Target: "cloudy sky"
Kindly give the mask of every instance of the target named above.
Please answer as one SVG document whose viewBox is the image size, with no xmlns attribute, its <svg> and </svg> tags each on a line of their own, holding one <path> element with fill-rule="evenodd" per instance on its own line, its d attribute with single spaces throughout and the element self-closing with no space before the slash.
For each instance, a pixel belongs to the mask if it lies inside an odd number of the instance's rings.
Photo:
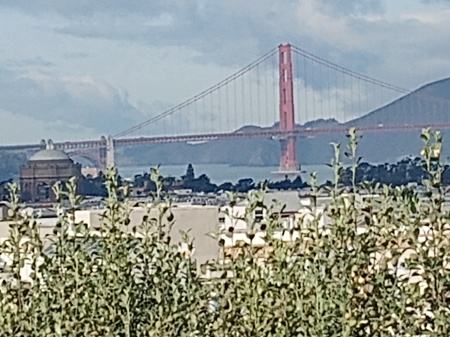
<svg viewBox="0 0 450 337">
<path fill-rule="evenodd" d="M 450 1 L 440 0 L 183 0 L 0 0 L 0 144 L 37 142 L 41 139 L 65 140 L 85 138 L 98 138 L 102 135 L 114 134 L 145 120 L 169 107 L 185 100 L 218 82 L 281 43 L 289 42 L 318 56 L 389 83 L 410 89 L 450 75 Z"/>
</svg>

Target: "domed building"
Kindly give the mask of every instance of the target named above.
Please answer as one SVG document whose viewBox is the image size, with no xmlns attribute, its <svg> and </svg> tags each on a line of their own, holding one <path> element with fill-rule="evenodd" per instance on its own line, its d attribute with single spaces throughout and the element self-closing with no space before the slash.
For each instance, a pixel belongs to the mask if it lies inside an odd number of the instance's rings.
<svg viewBox="0 0 450 337">
<path fill-rule="evenodd" d="M 52 186 L 58 181 L 67 182 L 72 176 L 81 177 L 81 165 L 73 162 L 67 154 L 62 151 L 54 149 L 46 149 L 39 151 L 30 157 L 27 164 L 22 167 L 20 173 L 21 200 L 24 202 L 42 203 L 55 201 L 55 196 L 52 190 Z"/>
</svg>

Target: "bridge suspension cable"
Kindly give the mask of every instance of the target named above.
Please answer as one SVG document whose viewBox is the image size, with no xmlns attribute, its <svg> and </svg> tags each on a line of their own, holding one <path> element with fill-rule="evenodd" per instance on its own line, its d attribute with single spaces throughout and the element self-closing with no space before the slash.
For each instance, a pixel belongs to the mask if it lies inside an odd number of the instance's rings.
<svg viewBox="0 0 450 337">
<path fill-rule="evenodd" d="M 336 64 L 319 57 L 302 49 L 292 45 L 293 52 L 318 64 L 320 64 L 337 71 L 348 76 L 382 88 L 397 92 L 406 96 L 414 93 L 415 97 L 413 98 L 416 102 L 420 101 L 427 102 L 421 104 L 431 104 L 428 108 L 432 112 L 428 111 L 433 118 L 434 111 L 437 107 L 438 104 L 450 107 L 450 100 L 446 98 L 432 95 L 426 91 L 410 90 L 367 76 Z M 407 111 L 402 111 L 405 123 L 411 122 L 410 117 L 407 113 Z M 366 114 L 372 111 L 367 110 Z M 361 92 L 357 93 L 361 95 Z M 445 127 L 444 124 L 441 126 Z"/>
<path fill-rule="evenodd" d="M 113 136 L 113 138 L 117 138 L 126 136 L 139 130 L 157 121 L 162 119 L 187 106 L 201 99 L 217 90 L 231 82 L 242 76 L 249 71 L 265 61 L 277 53 L 278 49 L 274 48 L 256 60 L 240 70 L 210 88 L 179 104 L 139 124 Z"/>
<path fill-rule="evenodd" d="M 352 125 L 365 132 L 373 132 L 413 130 L 429 127 L 450 129 L 449 113 L 450 101 L 436 89 L 428 90 L 426 86 L 414 91 L 408 90 L 373 78 L 343 67 L 312 54 L 295 46 L 291 46 L 294 56 L 292 60 L 294 71 L 291 75 L 295 92 L 292 96 L 297 114 L 295 128 L 287 132 L 280 129 L 280 110 L 279 106 L 282 90 L 279 84 L 284 75 L 280 75 L 278 49 L 273 49 L 245 67 L 201 93 L 114 136 L 116 146 L 127 146 L 175 142 L 202 142 L 217 139 L 283 138 L 291 136 L 313 137 L 320 134 L 344 133 Z M 65 142 L 55 143 L 56 148 L 67 151 L 94 149 L 105 151 L 105 144 L 104 140 Z M 0 146 L 2 150 L 40 149 L 43 144 Z M 152 128 L 151 137 L 123 137 L 147 127 Z M 432 84 L 440 88 L 438 82 Z M 168 132 L 161 126 L 167 126 Z M 153 124 L 162 119 L 161 123 Z"/>
<path fill-rule="evenodd" d="M 411 92 L 410 90 L 399 87 L 376 79 L 359 73 L 326 60 L 319 57 L 306 51 L 295 46 L 292 46 L 294 52 L 310 60 L 346 74 L 358 79 L 380 86 L 384 88 L 406 94 Z"/>
<path fill-rule="evenodd" d="M 181 136 L 222 134 L 236 132 L 254 132 L 255 128 L 263 129 L 276 127 L 278 121 L 279 77 L 277 55 L 278 49 L 274 48 L 253 62 L 220 82 L 185 101 L 113 136 L 115 139 L 123 138 L 147 127 L 152 136 L 176 137 Z M 357 120 L 394 102 L 402 96 L 406 96 L 413 93 L 413 91 L 382 81 L 346 68 L 292 45 L 294 69 L 294 86 L 296 93 L 294 97 L 298 124 L 317 127 L 317 123 L 330 122 L 346 123 Z M 390 108 L 388 116 L 394 116 L 391 120 L 378 114 L 369 121 L 378 125 L 397 122 L 401 120 L 403 124 L 411 124 L 411 107 L 406 104 L 396 104 L 395 108 Z M 414 97 L 431 118 L 440 105 L 450 106 L 450 101 L 423 91 Z M 247 128 L 243 131 L 242 127 L 253 127 L 253 131 Z M 306 124 L 315 120 L 316 124 Z"/>
</svg>

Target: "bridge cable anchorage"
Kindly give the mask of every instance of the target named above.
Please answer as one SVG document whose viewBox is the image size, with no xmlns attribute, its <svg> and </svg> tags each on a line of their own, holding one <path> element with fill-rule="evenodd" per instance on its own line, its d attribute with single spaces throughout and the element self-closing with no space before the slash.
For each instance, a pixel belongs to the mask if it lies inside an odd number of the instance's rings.
<svg viewBox="0 0 450 337">
<path fill-rule="evenodd" d="M 117 134 L 112 137 L 117 138 L 126 136 L 143 128 L 163 118 L 168 116 L 181 109 L 197 101 L 211 93 L 217 90 L 223 86 L 233 81 L 237 78 L 242 76 L 249 71 L 254 68 L 259 64 L 265 61 L 277 53 L 277 48 L 274 48 L 259 58 L 255 61 L 249 64 L 245 67 L 233 74 L 228 77 L 222 81 L 174 107 L 171 108 L 137 125 Z"/>
</svg>

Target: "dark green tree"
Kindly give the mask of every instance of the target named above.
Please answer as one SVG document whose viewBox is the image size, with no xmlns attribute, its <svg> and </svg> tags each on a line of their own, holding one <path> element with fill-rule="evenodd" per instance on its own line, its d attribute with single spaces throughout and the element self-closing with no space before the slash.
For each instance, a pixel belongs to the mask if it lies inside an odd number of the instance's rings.
<svg viewBox="0 0 450 337">
<path fill-rule="evenodd" d="M 194 168 L 193 168 L 192 164 L 188 164 L 185 175 L 181 177 L 183 181 L 192 182 L 195 178 Z"/>
</svg>

